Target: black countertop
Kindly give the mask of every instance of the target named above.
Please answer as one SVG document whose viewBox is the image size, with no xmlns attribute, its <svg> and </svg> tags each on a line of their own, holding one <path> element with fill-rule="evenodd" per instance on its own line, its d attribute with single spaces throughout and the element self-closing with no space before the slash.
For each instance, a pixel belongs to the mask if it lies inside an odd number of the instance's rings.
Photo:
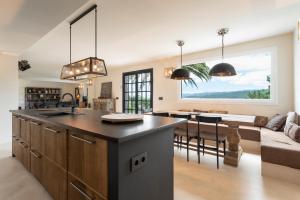
<svg viewBox="0 0 300 200">
<path fill-rule="evenodd" d="M 144 120 L 137 122 L 113 124 L 111 123 L 101 121 L 101 116 L 108 113 L 103 112 L 85 109 L 78 109 L 78 112 L 83 114 L 67 115 L 51 117 L 45 117 L 40 115 L 41 111 L 33 110 L 10 110 L 13 114 L 29 118 L 64 128 L 82 133 L 91 135 L 120 143 L 140 137 L 149 134 L 157 132 L 162 129 L 174 126 L 180 123 L 186 122 L 185 119 L 172 118 L 166 117 L 161 117 L 148 115 L 144 115 Z M 65 109 L 61 110 L 61 109 L 57 111 L 66 111 Z"/>
</svg>

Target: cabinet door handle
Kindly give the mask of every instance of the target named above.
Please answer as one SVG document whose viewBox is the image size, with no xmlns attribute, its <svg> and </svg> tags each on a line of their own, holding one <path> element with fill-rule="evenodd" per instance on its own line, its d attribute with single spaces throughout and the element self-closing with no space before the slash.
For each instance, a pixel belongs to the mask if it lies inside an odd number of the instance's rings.
<svg viewBox="0 0 300 200">
<path fill-rule="evenodd" d="M 35 122 L 33 122 L 31 121 L 30 124 L 38 126 L 42 124 Z"/>
<path fill-rule="evenodd" d="M 96 142 L 97 141 L 92 141 L 81 138 L 76 136 L 72 134 L 71 133 L 71 137 L 77 140 L 90 144 L 95 144 Z"/>
<path fill-rule="evenodd" d="M 45 127 L 44 129 L 53 133 L 59 133 L 59 131 L 52 129 L 48 127 Z"/>
<path fill-rule="evenodd" d="M 79 187 L 74 184 L 75 183 L 70 182 L 70 185 L 76 190 L 84 197 L 88 200 L 93 200 L 93 197 L 89 196 L 86 192 L 82 191 Z"/>
<path fill-rule="evenodd" d="M 20 142 L 20 145 L 24 148 L 28 148 L 28 147 L 24 142 Z"/>
<path fill-rule="evenodd" d="M 35 157 L 39 159 L 41 158 L 41 155 L 40 155 L 32 150 L 30 150 L 30 153 Z"/>
</svg>

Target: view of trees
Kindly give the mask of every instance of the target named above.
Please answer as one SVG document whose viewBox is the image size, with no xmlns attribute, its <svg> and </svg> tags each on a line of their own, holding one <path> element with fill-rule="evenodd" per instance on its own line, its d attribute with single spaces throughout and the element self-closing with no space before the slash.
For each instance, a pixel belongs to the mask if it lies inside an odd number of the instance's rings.
<svg viewBox="0 0 300 200">
<path fill-rule="evenodd" d="M 270 83 L 271 79 L 269 74 L 266 79 L 269 84 L 268 89 L 263 89 L 259 90 L 251 91 L 248 93 L 248 97 L 251 99 L 270 99 Z"/>
<path fill-rule="evenodd" d="M 205 64 L 207 63 L 198 63 L 196 64 L 192 64 L 183 66 L 184 70 L 185 69 L 196 76 L 198 78 L 203 81 L 207 81 L 211 79 L 211 76 L 209 74 L 209 67 Z M 184 83 L 189 85 L 194 86 L 198 88 L 197 84 L 196 84 L 195 80 L 191 79 L 189 80 L 184 80 Z"/>
</svg>

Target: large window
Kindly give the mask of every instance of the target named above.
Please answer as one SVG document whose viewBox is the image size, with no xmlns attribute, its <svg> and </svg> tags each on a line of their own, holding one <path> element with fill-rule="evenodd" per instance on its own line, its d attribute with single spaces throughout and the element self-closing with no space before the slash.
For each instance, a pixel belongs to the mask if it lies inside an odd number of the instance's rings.
<svg viewBox="0 0 300 200">
<path fill-rule="evenodd" d="M 191 74 L 191 78 L 193 78 L 197 85 L 197 86 L 192 85 L 182 82 L 182 86 L 181 95 L 182 99 L 242 99 L 255 100 L 259 99 L 270 100 L 271 98 L 271 81 L 272 55 L 273 55 L 272 51 L 262 52 L 249 54 L 228 58 L 224 60 L 224 62 L 232 64 L 235 68 L 237 72 L 237 75 L 232 77 L 213 77 L 209 80 L 205 82 L 202 81 L 198 78 L 195 75 Z M 211 68 L 216 64 L 221 62 L 221 60 L 213 60 L 205 62 L 208 67 Z"/>
<path fill-rule="evenodd" d="M 126 113 L 141 113 L 148 112 L 152 110 L 153 100 L 153 70 L 151 69 L 148 69 L 144 70 L 129 72 L 123 74 L 123 112 Z"/>
</svg>

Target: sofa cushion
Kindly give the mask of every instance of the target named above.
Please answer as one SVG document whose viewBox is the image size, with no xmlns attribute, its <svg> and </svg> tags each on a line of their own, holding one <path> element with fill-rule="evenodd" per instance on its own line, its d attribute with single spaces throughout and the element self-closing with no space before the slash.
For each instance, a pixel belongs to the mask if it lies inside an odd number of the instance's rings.
<svg viewBox="0 0 300 200">
<path fill-rule="evenodd" d="M 290 138 L 286 136 L 283 132 L 276 132 L 262 127 L 261 132 L 261 157 L 262 161 L 271 163 L 290 167 L 300 169 L 300 143 L 298 143 L 294 141 Z"/>
<path fill-rule="evenodd" d="M 287 136 L 289 130 L 291 127 L 291 123 L 296 123 L 297 119 L 297 115 L 296 112 L 289 112 L 287 115 L 286 123 L 284 128 L 284 132 Z"/>
<path fill-rule="evenodd" d="M 260 129 L 259 127 L 243 126 L 239 126 L 239 133 L 242 139 L 247 140 L 259 142 L 260 140 Z"/>
<path fill-rule="evenodd" d="M 300 126 L 296 125 L 298 124 L 293 123 L 291 127 L 288 132 L 288 136 L 293 140 L 299 143 L 300 143 Z"/>
<path fill-rule="evenodd" d="M 278 131 L 282 128 L 285 123 L 286 119 L 286 116 L 284 115 L 277 114 L 273 116 L 269 121 L 265 127 L 274 131 Z"/>
</svg>

